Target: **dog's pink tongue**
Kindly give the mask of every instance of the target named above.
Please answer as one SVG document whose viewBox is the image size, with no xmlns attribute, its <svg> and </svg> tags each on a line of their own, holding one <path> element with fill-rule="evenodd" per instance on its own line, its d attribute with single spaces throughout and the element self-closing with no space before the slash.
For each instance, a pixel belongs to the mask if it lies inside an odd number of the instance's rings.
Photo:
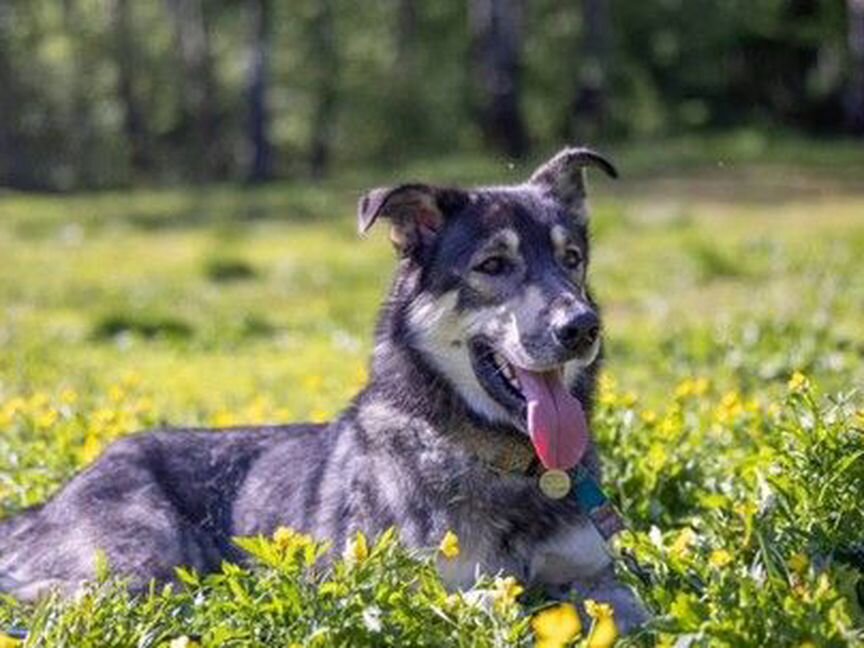
<svg viewBox="0 0 864 648">
<path fill-rule="evenodd" d="M 519 368 L 514 366 L 523 393 L 527 402 L 527 421 L 530 435 L 538 457 L 546 468 L 566 470 L 577 464 L 581 459 L 587 447 L 588 441 L 587 421 L 581 403 L 570 394 L 563 383 L 560 371 L 534 372 Z"/>
</svg>

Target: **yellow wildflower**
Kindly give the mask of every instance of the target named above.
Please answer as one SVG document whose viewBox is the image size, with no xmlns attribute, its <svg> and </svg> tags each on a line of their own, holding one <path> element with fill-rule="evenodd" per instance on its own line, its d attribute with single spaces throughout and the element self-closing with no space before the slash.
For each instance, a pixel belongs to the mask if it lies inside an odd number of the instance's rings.
<svg viewBox="0 0 864 648">
<path fill-rule="evenodd" d="M 679 383 L 676 387 L 675 392 L 675 398 L 679 399 L 683 399 L 688 397 L 693 394 L 693 381 L 688 378 Z"/>
<path fill-rule="evenodd" d="M 795 393 L 800 393 L 808 390 L 810 386 L 810 381 L 801 371 L 795 371 L 789 380 L 787 384 L 789 391 Z"/>
<path fill-rule="evenodd" d="M 622 395 L 619 400 L 621 404 L 625 407 L 631 407 L 638 402 L 638 397 L 633 391 L 628 391 Z"/>
<path fill-rule="evenodd" d="M 682 529 L 670 547 L 669 552 L 673 557 L 680 558 L 685 557 L 689 552 L 691 546 L 697 537 L 691 528 L 687 527 Z"/>
<path fill-rule="evenodd" d="M 199 642 L 184 635 L 176 638 L 172 640 L 169 644 L 170 648 L 200 648 L 201 644 Z"/>
<path fill-rule="evenodd" d="M 320 391 L 323 384 L 323 379 L 320 375 L 316 374 L 311 374 L 307 376 L 303 380 L 305 391 L 316 392 Z"/>
<path fill-rule="evenodd" d="M 264 396 L 259 395 L 252 400 L 247 407 L 244 418 L 255 423 L 260 423 L 269 418 L 268 414 L 272 409 L 269 400 Z"/>
<path fill-rule="evenodd" d="M 283 554 L 287 557 L 292 557 L 303 550 L 314 542 L 312 536 L 297 531 L 289 527 L 281 526 L 276 529 L 272 536 L 272 541 Z"/>
<path fill-rule="evenodd" d="M 599 379 L 598 386 L 601 391 L 610 392 L 614 392 L 617 388 L 617 381 L 614 376 L 608 373 L 603 373 Z"/>
<path fill-rule="evenodd" d="M 740 417 L 744 410 L 744 404 L 738 391 L 728 391 L 722 398 L 720 403 L 715 409 L 714 415 L 716 420 L 723 425 L 731 422 Z"/>
<path fill-rule="evenodd" d="M 134 388 L 140 385 L 142 379 L 140 374 L 139 374 L 134 371 L 127 371 L 121 378 L 121 383 L 128 388 Z"/>
<path fill-rule="evenodd" d="M 658 431 L 658 436 L 663 439 L 668 440 L 672 440 L 676 439 L 680 436 L 683 429 L 683 420 L 680 409 L 676 406 L 672 406 L 659 422 Z"/>
<path fill-rule="evenodd" d="M 122 386 L 118 385 L 112 385 L 109 389 L 108 395 L 110 400 L 115 403 L 119 403 L 125 399 L 126 393 Z"/>
<path fill-rule="evenodd" d="M 702 396 L 708 391 L 709 383 L 705 377 L 698 378 L 686 378 L 677 385 L 674 394 L 676 399 L 682 400 L 692 396 Z"/>
<path fill-rule="evenodd" d="M 25 400 L 20 397 L 14 397 L 7 402 L 4 408 L 10 418 L 14 418 L 18 414 L 24 411 L 27 405 Z"/>
<path fill-rule="evenodd" d="M 790 557 L 787 563 L 790 569 L 797 574 L 801 575 L 806 572 L 809 566 L 809 559 L 804 553 L 796 553 Z"/>
<path fill-rule="evenodd" d="M 283 526 L 279 526 L 274 532 L 272 536 L 272 540 L 279 548 L 284 550 L 290 546 L 298 535 L 296 531 L 291 528 Z"/>
<path fill-rule="evenodd" d="M 733 560 L 733 558 L 729 551 L 725 549 L 719 549 L 712 551 L 709 557 L 709 564 L 716 568 L 721 569 L 730 564 Z"/>
<path fill-rule="evenodd" d="M 443 554 L 445 558 L 452 559 L 458 557 L 460 553 L 460 545 L 458 537 L 456 534 L 449 530 L 448 530 L 443 537 L 439 546 L 439 551 Z"/>
<path fill-rule="evenodd" d="M 612 647 L 620 634 L 614 619 L 614 609 L 607 603 L 599 603 L 593 600 L 589 599 L 585 601 L 585 608 L 588 615 L 594 619 L 587 643 L 587 648 L 608 648 Z"/>
<path fill-rule="evenodd" d="M 90 464 L 100 455 L 103 445 L 99 437 L 91 432 L 87 434 L 83 445 L 79 451 L 79 458 L 82 464 Z"/>
<path fill-rule="evenodd" d="M 502 611 L 507 609 L 515 604 L 517 598 L 523 593 L 524 589 L 515 578 L 511 577 L 499 578 L 494 581 L 492 592 L 493 599 L 497 608 Z"/>
<path fill-rule="evenodd" d="M 133 412 L 139 415 L 148 413 L 153 411 L 154 407 L 152 399 L 148 397 L 139 397 L 132 406 Z"/>
<path fill-rule="evenodd" d="M 116 420 L 116 415 L 115 411 L 107 408 L 100 408 L 93 412 L 91 419 L 91 423 L 92 427 L 99 428 L 106 427 L 117 421 Z"/>
<path fill-rule="evenodd" d="M 537 639 L 536 648 L 561 648 L 580 635 L 582 628 L 579 616 L 572 604 L 566 602 L 543 610 L 534 616 L 531 624 Z"/>
<path fill-rule="evenodd" d="M 832 588 L 831 582 L 829 577 L 827 573 L 823 572 L 819 576 L 817 580 L 817 586 L 814 592 L 814 596 L 818 598 L 824 597 Z"/>
<path fill-rule="evenodd" d="M 640 417 L 643 422 L 648 425 L 653 425 L 658 419 L 657 412 L 651 409 L 646 409 L 648 410 L 644 410 L 640 413 Z"/>
<path fill-rule="evenodd" d="M 311 412 L 310 417 L 310 421 L 314 423 L 320 423 L 327 422 L 330 417 L 329 413 L 325 409 L 317 408 Z"/>
<path fill-rule="evenodd" d="M 363 366 L 361 366 L 356 369 L 353 381 L 354 386 L 364 386 L 368 381 L 368 370 Z"/>
<path fill-rule="evenodd" d="M 29 402 L 29 406 L 33 411 L 38 410 L 48 405 L 50 401 L 49 397 L 45 393 L 41 392 L 36 392 L 30 397 Z"/>
<path fill-rule="evenodd" d="M 598 399 L 601 404 L 612 408 L 617 402 L 617 396 L 616 392 L 617 386 L 617 381 L 610 375 L 605 373 L 600 376 L 598 387 L 599 395 Z"/>
<path fill-rule="evenodd" d="M 73 405 L 77 402 L 78 398 L 77 392 L 70 388 L 66 388 L 61 392 L 60 397 L 60 401 L 65 405 Z"/>
<path fill-rule="evenodd" d="M 237 424 L 237 419 L 233 413 L 227 410 L 223 409 L 216 412 L 211 418 L 211 424 L 216 427 L 230 427 Z"/>
<path fill-rule="evenodd" d="M 369 555 L 368 543 L 366 537 L 362 531 L 358 531 L 353 539 L 350 540 L 346 549 L 345 555 L 345 559 L 350 562 L 359 563 L 367 559 Z"/>
<path fill-rule="evenodd" d="M 35 419 L 35 424 L 38 429 L 49 429 L 55 424 L 58 418 L 58 412 L 52 409 L 48 409 L 37 415 Z"/>
<path fill-rule="evenodd" d="M 24 643 L 20 640 L 5 634 L 0 633 L 0 648 L 17 648 Z"/>
</svg>

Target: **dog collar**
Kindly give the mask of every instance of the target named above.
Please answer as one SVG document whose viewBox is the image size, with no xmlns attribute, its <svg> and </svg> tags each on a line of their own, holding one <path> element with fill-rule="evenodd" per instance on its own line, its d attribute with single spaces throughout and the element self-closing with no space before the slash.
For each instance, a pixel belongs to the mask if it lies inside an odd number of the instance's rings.
<svg viewBox="0 0 864 648">
<path fill-rule="evenodd" d="M 471 452 L 481 464 L 491 471 L 500 475 L 510 474 L 524 476 L 539 474 L 540 463 L 532 446 L 526 440 L 509 435 L 499 437 L 487 438 L 487 434 L 469 437 L 468 445 Z"/>
<path fill-rule="evenodd" d="M 509 436 L 489 439 L 484 435 L 471 440 L 471 451 L 486 468 L 498 474 L 505 475 L 509 474 L 535 477 L 541 480 L 544 472 L 532 447 L 521 439 Z M 612 504 L 597 481 L 581 463 L 564 474 L 570 479 L 569 490 L 563 498 L 575 500 L 579 507 L 590 519 L 601 535 L 607 540 L 625 528 L 624 520 Z"/>
</svg>

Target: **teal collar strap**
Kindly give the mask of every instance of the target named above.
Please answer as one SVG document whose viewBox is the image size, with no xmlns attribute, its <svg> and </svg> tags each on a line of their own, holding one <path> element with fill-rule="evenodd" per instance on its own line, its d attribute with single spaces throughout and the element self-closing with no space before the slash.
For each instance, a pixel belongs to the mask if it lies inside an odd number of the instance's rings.
<svg viewBox="0 0 864 648">
<path fill-rule="evenodd" d="M 571 495 L 576 501 L 582 511 L 585 512 L 603 538 L 607 541 L 626 528 L 624 521 L 607 497 L 598 483 L 582 465 L 576 467 L 572 474 L 573 484 Z"/>
</svg>

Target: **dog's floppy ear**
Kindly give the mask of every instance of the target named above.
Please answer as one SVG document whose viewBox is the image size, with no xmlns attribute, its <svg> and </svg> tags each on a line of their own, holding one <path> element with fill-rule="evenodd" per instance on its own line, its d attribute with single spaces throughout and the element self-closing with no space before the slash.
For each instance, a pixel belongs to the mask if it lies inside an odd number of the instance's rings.
<svg viewBox="0 0 864 648">
<path fill-rule="evenodd" d="M 394 188 L 380 188 L 371 190 L 360 199 L 358 206 L 358 228 L 361 235 L 366 233 L 379 218 L 384 218 L 390 221 L 390 239 L 401 255 L 412 254 L 431 242 L 442 228 L 448 215 L 464 201 L 465 197 L 460 191 L 453 189 L 445 189 L 424 184 L 413 183 L 400 185 Z"/>
<path fill-rule="evenodd" d="M 604 171 L 609 177 L 618 178 L 618 172 L 614 165 L 606 158 L 600 154 L 588 148 L 565 148 L 538 168 L 532 175 L 529 182 L 542 188 L 552 194 L 572 212 L 579 217 L 583 216 L 582 207 L 586 194 L 585 167 L 597 167 Z"/>
</svg>

